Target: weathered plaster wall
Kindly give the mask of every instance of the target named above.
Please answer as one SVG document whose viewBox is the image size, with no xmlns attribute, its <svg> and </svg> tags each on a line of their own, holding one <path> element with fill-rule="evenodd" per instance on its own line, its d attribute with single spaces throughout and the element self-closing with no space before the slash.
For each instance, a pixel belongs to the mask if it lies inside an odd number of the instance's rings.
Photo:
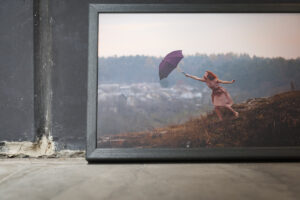
<svg viewBox="0 0 300 200">
<path fill-rule="evenodd" d="M 12 141 L 33 140 L 34 136 L 34 93 L 33 74 L 34 70 L 33 63 L 33 0 L 5 0 L 0 2 L 0 141 Z"/>
<path fill-rule="evenodd" d="M 65 148 L 72 149 L 85 148 L 85 136 L 86 105 L 87 67 L 87 54 L 88 40 L 87 36 L 88 26 L 88 2 L 77 0 L 73 1 L 59 0 L 52 0 L 50 6 L 50 11 L 53 22 L 52 32 L 53 34 L 53 60 L 54 64 L 52 80 L 53 85 L 52 120 L 52 131 L 54 140 L 57 144 L 58 148 Z"/>
</svg>

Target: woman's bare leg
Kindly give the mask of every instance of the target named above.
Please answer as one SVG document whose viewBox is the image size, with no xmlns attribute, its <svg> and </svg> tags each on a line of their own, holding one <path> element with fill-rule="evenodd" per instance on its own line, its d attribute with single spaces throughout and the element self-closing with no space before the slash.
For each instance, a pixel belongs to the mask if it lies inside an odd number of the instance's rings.
<svg viewBox="0 0 300 200">
<path fill-rule="evenodd" d="M 232 111 L 236 118 L 237 117 L 239 116 L 239 113 L 234 110 L 231 106 L 227 105 L 224 107 L 228 108 L 231 112 Z"/>
<path fill-rule="evenodd" d="M 218 107 L 215 107 L 215 111 L 220 121 L 221 120 L 222 121 L 223 120 L 222 117 L 221 113 Z"/>
</svg>

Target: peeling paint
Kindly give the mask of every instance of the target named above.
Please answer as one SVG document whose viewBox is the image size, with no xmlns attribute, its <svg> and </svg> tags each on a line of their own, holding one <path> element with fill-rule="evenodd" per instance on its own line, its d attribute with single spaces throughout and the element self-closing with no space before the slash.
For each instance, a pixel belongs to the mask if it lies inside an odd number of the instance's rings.
<svg viewBox="0 0 300 200">
<path fill-rule="evenodd" d="M 17 157 L 21 155 L 23 156 L 21 157 L 32 157 L 34 158 L 44 156 L 51 156 L 55 154 L 55 144 L 52 139 L 52 137 L 47 138 L 45 135 L 37 142 L 31 142 L 27 141 L 19 142 L 7 142 L 5 141 L 3 146 L 1 147 L 0 152 L 1 155 L 7 157 Z"/>
<path fill-rule="evenodd" d="M 46 136 L 43 136 L 39 142 L 31 142 L 27 141 L 19 142 L 11 142 L 3 141 L 5 142 L 0 141 L 0 158 L 84 158 L 85 156 L 85 151 L 79 150 L 66 150 L 56 151 L 56 146 L 54 141 L 53 143 L 52 137 L 47 138 Z"/>
</svg>

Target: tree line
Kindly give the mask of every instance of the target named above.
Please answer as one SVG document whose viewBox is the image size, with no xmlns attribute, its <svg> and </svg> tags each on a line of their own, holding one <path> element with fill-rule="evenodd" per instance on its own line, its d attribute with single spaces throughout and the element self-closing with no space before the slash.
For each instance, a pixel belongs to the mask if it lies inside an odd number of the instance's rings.
<svg viewBox="0 0 300 200">
<path fill-rule="evenodd" d="M 272 58 L 268 58 L 253 56 L 252 57 L 247 54 L 238 54 L 229 53 L 225 54 L 219 54 L 213 55 L 197 54 L 184 57 L 179 64 L 180 68 L 187 73 L 201 77 L 207 69 L 213 72 L 221 79 L 226 80 L 237 80 L 234 84 L 225 87 L 232 92 L 238 99 L 243 99 L 251 97 L 258 97 L 271 95 L 288 90 L 292 87 L 296 89 L 300 89 L 300 57 L 296 59 L 285 59 L 281 57 Z M 98 73 L 98 77 L 99 83 L 113 83 L 126 84 L 142 82 L 154 82 L 161 83 L 162 87 L 169 87 L 178 84 L 188 84 L 200 87 L 205 87 L 205 84 L 187 78 L 176 70 L 171 73 L 168 78 L 160 81 L 158 75 L 159 65 L 163 58 L 161 57 L 154 57 L 137 55 L 135 56 L 128 56 L 99 58 Z"/>
</svg>

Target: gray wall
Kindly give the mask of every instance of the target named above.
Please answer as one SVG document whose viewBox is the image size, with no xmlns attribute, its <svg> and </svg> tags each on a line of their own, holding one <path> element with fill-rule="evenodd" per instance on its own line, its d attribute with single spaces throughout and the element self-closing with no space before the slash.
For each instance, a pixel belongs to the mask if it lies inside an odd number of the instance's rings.
<svg viewBox="0 0 300 200">
<path fill-rule="evenodd" d="M 84 148 L 85 146 L 86 129 L 85 125 L 86 115 L 86 99 L 87 77 L 87 70 L 88 24 L 88 5 L 87 1 L 80 1 L 52 0 L 50 6 L 50 12 L 53 19 L 52 35 L 53 39 L 53 58 L 54 64 L 52 80 L 53 84 L 53 95 L 52 114 L 53 118 L 52 125 L 52 131 L 54 139 L 59 144 L 59 148 L 67 148 L 71 149 Z"/>
<path fill-rule="evenodd" d="M 6 0 L 0 2 L 0 68 L 0 141 L 6 140 L 7 141 L 33 140 L 34 136 L 34 101 L 33 96 L 34 92 L 33 75 L 34 70 L 33 65 L 33 5 L 32 0 Z"/>
</svg>

